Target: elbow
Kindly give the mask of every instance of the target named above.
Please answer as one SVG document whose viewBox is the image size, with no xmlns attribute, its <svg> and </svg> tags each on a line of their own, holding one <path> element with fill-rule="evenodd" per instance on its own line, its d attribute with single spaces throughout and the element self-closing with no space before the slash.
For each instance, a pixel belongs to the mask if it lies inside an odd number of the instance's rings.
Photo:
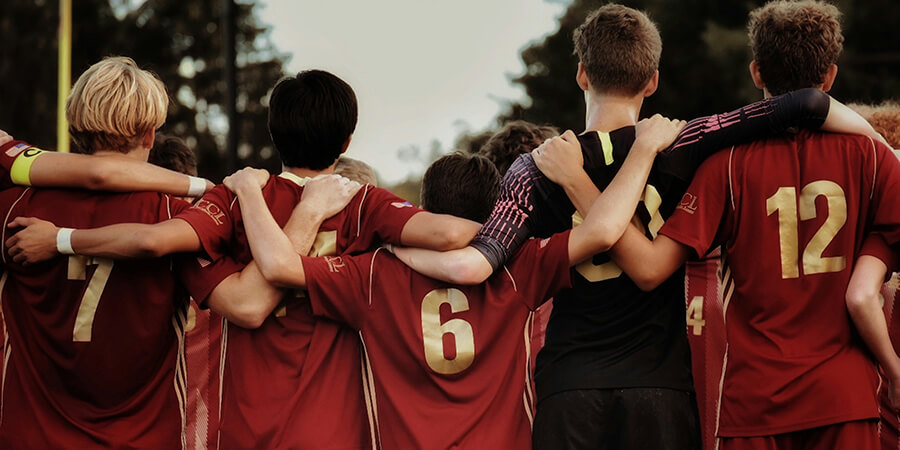
<svg viewBox="0 0 900 450">
<path fill-rule="evenodd" d="M 481 225 L 475 222 L 467 221 L 465 225 L 446 227 L 440 230 L 436 240 L 436 244 L 439 248 L 433 250 L 443 251 L 454 250 L 462 248 L 468 245 L 472 240 L 480 229 Z"/>
<path fill-rule="evenodd" d="M 289 259 L 287 258 L 277 258 L 277 259 L 265 261 L 257 260 L 260 272 L 265 280 L 272 285 L 282 287 L 294 287 L 293 283 L 296 278 L 297 265 L 302 263 L 296 258 Z"/>
<path fill-rule="evenodd" d="M 88 176 L 83 179 L 83 188 L 90 190 L 116 190 L 113 182 L 119 174 L 117 165 L 111 164 L 103 158 L 96 158 L 99 160 L 93 163 L 93 167 Z"/>
<path fill-rule="evenodd" d="M 260 327 L 266 318 L 267 315 L 257 311 L 234 311 L 233 313 L 226 316 L 229 322 L 233 323 L 233 324 L 245 329 L 255 329 Z"/>
<path fill-rule="evenodd" d="M 167 239 L 163 236 L 157 236 L 157 233 L 147 230 L 148 231 L 135 232 L 131 241 L 135 242 L 135 250 L 134 257 L 140 259 L 159 258 L 168 254 L 164 245 Z"/>
<path fill-rule="evenodd" d="M 653 278 L 649 278 L 637 279 L 632 278 L 632 279 L 639 289 L 645 292 L 650 292 L 654 290 L 661 284 L 663 280 L 658 280 Z"/>
<path fill-rule="evenodd" d="M 478 263 L 474 263 L 460 259 L 451 259 L 448 263 L 446 269 L 448 276 L 448 281 L 454 284 L 463 285 L 475 285 L 484 282 L 492 273 L 490 265 L 484 260 L 484 264 Z"/>
<path fill-rule="evenodd" d="M 866 288 L 855 286 L 851 286 L 848 290 L 845 297 L 847 309 L 851 316 L 855 316 L 874 306 L 880 308 L 880 290 L 873 286 L 870 288 Z"/>
</svg>

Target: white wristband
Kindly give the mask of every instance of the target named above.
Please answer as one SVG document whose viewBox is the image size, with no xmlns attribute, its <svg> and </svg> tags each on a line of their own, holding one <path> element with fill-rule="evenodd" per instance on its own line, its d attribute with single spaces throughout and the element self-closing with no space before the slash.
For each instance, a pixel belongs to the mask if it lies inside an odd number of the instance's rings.
<svg viewBox="0 0 900 450">
<path fill-rule="evenodd" d="M 75 229 L 69 228 L 60 228 L 57 234 L 57 250 L 60 254 L 69 255 L 75 255 L 71 242 L 71 236 Z"/>
<path fill-rule="evenodd" d="M 190 183 L 187 195 L 191 197 L 197 197 L 202 196 L 206 192 L 207 184 L 207 180 L 199 177 L 189 176 Z"/>
</svg>

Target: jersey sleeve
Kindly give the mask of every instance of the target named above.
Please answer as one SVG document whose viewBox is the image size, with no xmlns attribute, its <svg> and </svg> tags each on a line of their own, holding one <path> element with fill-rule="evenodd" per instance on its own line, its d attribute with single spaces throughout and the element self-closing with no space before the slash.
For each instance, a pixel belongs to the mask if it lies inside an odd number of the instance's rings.
<svg viewBox="0 0 900 450">
<path fill-rule="evenodd" d="M 31 186 L 30 175 L 31 167 L 36 158 L 47 152 L 30 145 L 23 141 L 12 141 L 0 147 L 0 166 L 7 173 L 0 181 L 0 187 L 4 188 L 12 186 L 13 184 Z"/>
<path fill-rule="evenodd" d="M 530 154 L 525 154 L 516 159 L 503 179 L 499 196 L 491 214 L 470 245 L 483 254 L 494 270 L 504 264 L 533 233 L 533 221 L 531 216 L 534 206 L 535 182 L 541 175 Z"/>
<path fill-rule="evenodd" d="M 360 251 L 369 250 L 378 239 L 393 244 L 401 244 L 400 239 L 404 227 L 412 216 L 422 211 L 420 208 L 384 189 L 366 185 L 363 194 L 359 196 L 359 203 L 353 202 L 347 207 L 358 207 L 358 222 L 352 225 L 355 229 L 357 245 L 355 245 Z"/>
<path fill-rule="evenodd" d="M 180 254 L 175 256 L 175 271 L 183 285 L 194 300 L 204 308 L 208 307 L 207 302 L 212 291 L 224 280 L 229 276 L 244 269 L 244 265 L 227 256 L 212 262 L 203 255 L 194 253 L 195 254 Z"/>
<path fill-rule="evenodd" d="M 873 230 L 879 233 L 886 242 L 892 246 L 900 242 L 900 210 L 897 206 L 897 194 L 900 190 L 900 162 L 892 151 L 885 144 L 869 139 L 872 144 L 875 162 L 874 178 L 871 183 L 872 189 L 872 222 Z"/>
<path fill-rule="evenodd" d="M 510 261 L 507 267 L 515 284 L 515 289 L 522 294 L 522 298 L 526 299 L 526 304 L 532 311 L 561 290 L 571 287 L 571 273 L 568 254 L 568 246 L 571 230 L 567 230 L 544 239 L 533 238 L 524 243 Z"/>
<path fill-rule="evenodd" d="M 664 224 L 659 233 L 693 249 L 698 257 L 702 257 L 718 244 L 721 239 L 720 232 L 729 200 L 728 167 L 729 152 L 721 152 L 714 155 L 701 165 L 694 178 L 672 215 Z"/>
<path fill-rule="evenodd" d="M 307 289 L 313 313 L 318 316 L 344 323 L 357 330 L 362 329 L 369 306 L 369 281 L 373 259 L 380 251 L 354 256 L 301 257 L 307 283 Z"/>
<path fill-rule="evenodd" d="M 213 260 L 217 260 L 226 254 L 226 246 L 234 232 L 234 203 L 236 199 L 232 193 L 223 185 L 219 185 L 208 192 L 193 205 L 176 216 L 176 218 L 187 221 L 199 237 L 202 247 Z"/>
<path fill-rule="evenodd" d="M 657 157 L 656 168 L 688 181 L 703 161 L 713 153 L 724 148 L 770 137 L 793 127 L 817 129 L 824 123 L 830 108 L 830 97 L 820 89 L 806 88 L 756 102 L 727 113 L 697 118 L 690 121 L 671 146 Z"/>
<path fill-rule="evenodd" d="M 886 275 L 889 277 L 891 272 L 897 271 L 900 261 L 897 255 L 879 234 L 868 234 L 865 239 L 857 257 L 865 255 L 877 258 L 885 264 L 888 270 Z"/>
</svg>

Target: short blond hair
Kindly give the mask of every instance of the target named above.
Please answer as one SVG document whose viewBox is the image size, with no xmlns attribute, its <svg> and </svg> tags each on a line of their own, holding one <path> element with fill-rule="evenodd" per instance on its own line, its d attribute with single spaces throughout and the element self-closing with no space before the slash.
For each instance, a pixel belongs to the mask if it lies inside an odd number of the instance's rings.
<svg viewBox="0 0 900 450">
<path fill-rule="evenodd" d="M 877 105 L 851 104 L 847 105 L 859 114 L 872 125 L 873 128 L 883 136 L 894 149 L 900 149 L 900 103 L 889 100 Z"/>
<path fill-rule="evenodd" d="M 66 103 L 66 116 L 69 123 L 69 132 L 76 146 L 75 151 L 83 153 L 92 153 L 99 150 L 110 150 L 125 152 L 140 144 L 141 137 L 149 131 L 158 129 L 165 121 L 169 100 L 163 83 L 153 74 L 139 68 L 130 57 L 107 57 L 87 69 L 76 81 Z"/>
<path fill-rule="evenodd" d="M 333 172 L 361 184 L 370 184 L 377 187 L 377 175 L 374 169 L 365 162 L 345 156 L 340 156 Z"/>
</svg>

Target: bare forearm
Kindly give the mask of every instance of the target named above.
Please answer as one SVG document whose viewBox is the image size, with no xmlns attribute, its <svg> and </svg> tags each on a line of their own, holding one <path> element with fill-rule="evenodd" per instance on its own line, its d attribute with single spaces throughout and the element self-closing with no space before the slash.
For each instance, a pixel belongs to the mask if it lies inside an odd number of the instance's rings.
<svg viewBox="0 0 900 450">
<path fill-rule="evenodd" d="M 277 285 L 289 287 L 305 287 L 305 279 L 300 258 L 294 250 L 292 243 L 280 228 L 270 213 L 259 188 L 240 190 L 236 192 L 238 196 L 243 214 L 245 227 L 251 251 L 262 275 L 269 282 Z"/>
<path fill-rule="evenodd" d="M 861 337 L 892 381 L 900 380 L 900 359 L 897 355 L 891 343 L 879 295 L 887 268 L 884 263 L 875 257 L 865 255 L 860 257 L 855 266 L 848 287 L 846 298 L 848 312 Z"/>
<path fill-rule="evenodd" d="M 134 191 L 157 191 L 182 196 L 190 195 L 191 177 L 141 161 L 125 157 L 109 156 L 92 156 L 46 152 L 35 159 L 30 171 L 31 184 L 36 186 L 53 187 L 79 187 L 87 189 L 125 192 Z M 202 180 L 203 191 L 214 186 L 208 180 Z"/>
<path fill-rule="evenodd" d="M 295 253 L 302 255 L 309 255 L 315 241 L 319 229 L 324 219 L 315 211 L 302 210 L 297 213 L 293 214 L 284 228 L 284 232 L 292 243 Z M 311 255 L 314 256 L 327 256 L 325 255 Z"/>
<path fill-rule="evenodd" d="M 887 144 L 885 138 L 878 133 L 868 122 L 857 113 L 845 105 L 831 97 L 829 111 L 825 121 L 820 128 L 824 131 L 828 131 L 868 136 Z"/>
<path fill-rule="evenodd" d="M 250 329 L 259 327 L 278 305 L 284 295 L 284 291 L 270 284 L 262 275 L 256 263 L 251 261 L 242 271 L 234 274 L 222 281 L 212 292 L 208 301 L 210 308 L 220 314 L 231 322 L 241 327 Z"/>
<path fill-rule="evenodd" d="M 414 248 L 395 248 L 394 253 L 399 259 L 414 270 L 428 277 L 456 284 L 478 284 L 487 279 L 492 274 L 492 269 L 486 258 L 477 250 L 472 247 L 465 247 L 460 249 L 443 252 Z"/>
</svg>

